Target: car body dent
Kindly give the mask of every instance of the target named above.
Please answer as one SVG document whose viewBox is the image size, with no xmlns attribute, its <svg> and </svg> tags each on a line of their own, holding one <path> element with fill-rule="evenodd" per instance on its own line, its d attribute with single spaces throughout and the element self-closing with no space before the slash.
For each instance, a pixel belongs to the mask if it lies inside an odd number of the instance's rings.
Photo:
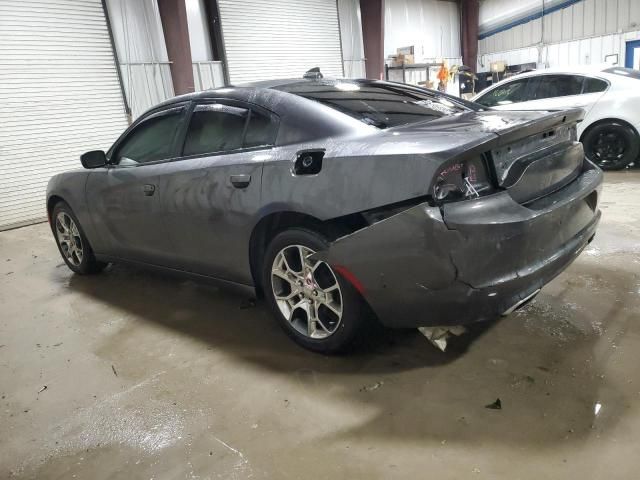
<svg viewBox="0 0 640 480">
<path fill-rule="evenodd" d="M 535 206 L 538 210 L 520 205 L 505 191 L 484 198 L 447 204 L 439 208 L 423 203 L 334 241 L 327 250 L 316 254 L 316 258 L 346 269 L 354 275 L 362 286 L 364 296 L 383 323 L 388 326 L 403 327 L 443 325 L 456 325 L 496 318 L 541 288 L 569 265 L 593 237 L 600 217 L 596 202 L 589 202 L 588 195 L 601 195 L 602 171 L 588 163 L 585 174 Z"/>
</svg>

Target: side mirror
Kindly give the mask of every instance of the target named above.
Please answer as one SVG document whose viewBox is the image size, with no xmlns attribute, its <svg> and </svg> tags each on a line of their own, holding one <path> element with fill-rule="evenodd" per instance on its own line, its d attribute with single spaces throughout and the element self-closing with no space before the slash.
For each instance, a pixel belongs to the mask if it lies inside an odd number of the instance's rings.
<svg viewBox="0 0 640 480">
<path fill-rule="evenodd" d="M 101 167 L 106 165 L 107 161 L 106 155 L 104 151 L 100 150 L 95 150 L 84 153 L 80 158 L 82 164 L 84 168 L 91 169 Z"/>
</svg>

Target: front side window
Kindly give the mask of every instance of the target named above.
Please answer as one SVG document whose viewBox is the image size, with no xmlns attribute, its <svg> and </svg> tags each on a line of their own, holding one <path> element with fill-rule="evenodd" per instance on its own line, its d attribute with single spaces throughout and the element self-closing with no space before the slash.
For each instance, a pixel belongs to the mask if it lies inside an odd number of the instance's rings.
<svg viewBox="0 0 640 480">
<path fill-rule="evenodd" d="M 116 163 L 120 165 L 135 165 L 169 158 L 173 156 L 174 140 L 178 130 L 184 109 L 178 108 L 155 115 L 144 121 L 129 134 L 117 148 Z"/>
<path fill-rule="evenodd" d="M 505 105 L 522 102 L 528 100 L 526 93 L 528 83 L 528 79 L 523 79 L 515 80 L 495 88 L 483 96 L 476 100 L 476 102 L 488 107 L 492 107 L 496 106 Z"/>
<path fill-rule="evenodd" d="M 577 95 L 581 94 L 583 85 L 583 77 L 574 75 L 542 75 L 537 77 L 535 86 L 532 89 L 532 100 L 536 100 L 559 97 Z"/>
<path fill-rule="evenodd" d="M 387 128 L 410 123 L 433 120 L 449 115 L 469 111 L 471 107 L 467 107 L 460 102 L 441 94 L 424 89 L 396 84 L 385 83 L 342 81 L 324 81 L 320 82 L 302 82 L 284 85 L 274 88 L 321 103 L 370 125 L 380 128 Z"/>
</svg>

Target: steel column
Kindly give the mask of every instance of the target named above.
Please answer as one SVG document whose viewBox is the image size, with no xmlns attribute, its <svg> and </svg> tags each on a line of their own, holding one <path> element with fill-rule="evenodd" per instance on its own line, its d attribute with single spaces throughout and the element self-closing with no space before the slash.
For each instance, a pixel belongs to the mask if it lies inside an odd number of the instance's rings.
<svg viewBox="0 0 640 480">
<path fill-rule="evenodd" d="M 477 64 L 479 21 L 479 0 L 461 0 L 460 4 L 461 40 L 463 64 L 471 68 L 474 73 L 477 69 Z"/>
<path fill-rule="evenodd" d="M 178 95 L 195 91 L 191 52 L 190 48 L 188 27 L 186 11 L 185 0 L 158 0 L 158 4 L 165 40 L 168 56 L 172 66 L 170 66 L 175 95 Z"/>
<path fill-rule="evenodd" d="M 377 79 L 384 79 L 385 72 L 384 53 L 384 20 L 385 0 L 360 0 L 361 16 L 363 38 L 365 58 L 366 78 Z"/>
</svg>

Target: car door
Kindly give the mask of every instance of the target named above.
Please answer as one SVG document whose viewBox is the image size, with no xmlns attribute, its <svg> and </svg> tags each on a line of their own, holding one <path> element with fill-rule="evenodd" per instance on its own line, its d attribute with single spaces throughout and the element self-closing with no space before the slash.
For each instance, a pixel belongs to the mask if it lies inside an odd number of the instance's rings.
<svg viewBox="0 0 640 480">
<path fill-rule="evenodd" d="M 220 99 L 199 102 L 193 106 L 184 138 L 181 160 L 173 164 L 174 171 L 166 180 L 164 203 L 171 238 L 175 248 L 175 268 L 211 276 L 238 283 L 252 284 L 249 262 L 249 239 L 260 204 L 262 168 L 264 162 L 271 158 L 278 127 L 278 119 L 273 113 L 248 103 Z"/>
<path fill-rule="evenodd" d="M 89 207 L 96 230 L 104 240 L 108 251 L 103 253 L 119 258 L 158 265 L 169 265 L 173 249 L 167 230 L 162 203 L 166 175 L 170 173 L 169 162 L 176 157 L 177 141 L 182 132 L 189 103 L 173 106 L 152 113 L 137 123 L 117 142 L 109 153 L 109 165 L 105 168 L 92 171 L 87 181 L 86 192 Z"/>
</svg>

